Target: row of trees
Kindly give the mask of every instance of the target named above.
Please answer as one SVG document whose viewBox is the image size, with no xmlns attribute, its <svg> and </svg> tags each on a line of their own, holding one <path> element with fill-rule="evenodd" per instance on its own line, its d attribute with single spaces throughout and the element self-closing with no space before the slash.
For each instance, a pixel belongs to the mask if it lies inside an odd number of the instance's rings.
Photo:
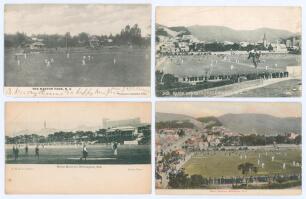
<svg viewBox="0 0 306 199">
<path fill-rule="evenodd" d="M 233 50 L 234 51 L 249 51 L 256 48 L 258 50 L 269 50 L 269 51 L 273 50 L 272 46 L 270 45 L 266 48 L 264 45 L 260 44 L 256 45 L 252 44 L 248 44 L 247 46 L 242 46 L 238 43 L 228 44 L 225 45 L 224 43 L 217 42 L 214 42 L 210 43 L 206 43 L 208 44 L 200 43 L 197 44 L 195 43 L 190 44 L 189 47 L 190 51 L 200 51 L 205 52 L 209 51 L 214 52 L 220 52 Z"/>
<path fill-rule="evenodd" d="M 207 44 L 201 43 L 191 43 L 187 46 L 189 47 L 189 52 L 215 52 L 234 51 L 250 51 L 254 49 L 255 49 L 262 51 L 273 51 L 273 48 L 271 44 L 266 47 L 262 44 L 249 44 L 245 46 L 243 46 L 238 43 L 229 44 L 225 44 L 220 42 L 214 42 L 210 43 L 205 43 Z M 290 48 L 286 48 L 289 52 L 297 54 L 301 52 L 301 48 L 294 49 Z M 182 52 L 177 42 L 174 43 L 174 44 L 177 49 Z"/>
<path fill-rule="evenodd" d="M 232 145 L 239 146 L 260 146 L 278 144 L 301 144 L 302 139 L 300 134 L 299 136 L 298 136 L 294 139 L 290 139 L 286 136 L 282 135 L 273 136 L 269 136 L 252 134 L 251 135 L 231 136 L 225 136 L 221 141 L 220 145 L 227 146 L 234 146 Z"/>
<path fill-rule="evenodd" d="M 7 136 L 5 138 L 6 144 L 25 143 L 39 143 L 58 142 L 72 141 L 74 138 L 85 138 L 86 136 L 86 140 L 90 140 L 94 139 L 94 132 L 88 131 L 84 131 L 70 132 L 58 131 L 60 132 L 56 132 L 49 134 L 46 136 L 34 134 L 29 134 L 14 136 L 13 137 Z"/>
<path fill-rule="evenodd" d="M 110 132 L 109 134 L 105 129 L 100 129 L 95 132 L 89 131 L 78 131 L 74 132 L 66 131 L 68 132 L 62 131 L 56 132 L 49 134 L 46 136 L 41 135 L 33 134 L 20 135 L 12 137 L 8 136 L 5 137 L 5 144 L 39 143 L 43 143 L 64 142 L 72 142 L 89 141 L 93 142 L 94 141 L 100 143 L 107 143 L 115 141 L 122 142 L 126 140 L 130 140 L 130 138 L 126 138 L 125 133 L 119 131 L 115 133 Z M 151 139 L 151 133 L 150 126 L 138 127 L 138 133 L 142 134 L 142 140 L 140 140 L 140 144 L 145 144 L 150 143 Z M 100 134 L 102 136 L 96 136 Z"/>
<path fill-rule="evenodd" d="M 257 175 L 259 168 L 251 163 L 247 162 L 238 165 L 237 169 L 241 172 L 242 176 L 232 177 L 226 177 L 212 178 L 208 178 L 198 174 L 190 175 L 186 174 L 184 169 L 179 170 L 178 172 L 169 174 L 169 182 L 168 184 L 170 188 L 179 189 L 194 188 L 198 188 L 209 187 L 209 185 L 218 184 L 231 184 L 233 188 L 248 188 L 252 189 L 265 187 L 267 184 L 269 187 L 280 188 L 287 188 L 296 186 L 300 185 L 300 174 L 282 175 L 275 174 L 270 176 L 259 176 Z M 254 181 L 260 181 L 261 183 L 256 184 L 252 186 L 247 186 Z M 265 185 L 261 184 L 265 181 Z M 158 175 L 157 178 L 161 178 Z M 210 187 L 214 189 L 214 186 Z"/>
<path fill-rule="evenodd" d="M 5 34 L 5 47 L 8 48 L 15 47 L 13 48 L 22 47 L 26 47 L 27 44 L 33 43 L 32 38 L 36 38 L 44 43 L 46 47 L 50 48 L 71 47 L 90 47 L 90 42 L 91 36 L 89 33 L 83 32 L 73 36 L 68 32 L 65 34 L 38 34 L 29 36 L 25 33 L 18 32 L 14 34 Z M 136 24 L 132 26 L 128 25 L 122 29 L 120 33 L 113 35 L 114 34 L 104 35 L 94 35 L 100 45 L 129 45 L 146 46 L 150 45 L 150 37 L 143 37 L 141 34 L 141 28 Z"/>
<path fill-rule="evenodd" d="M 278 144 L 301 144 L 301 135 L 298 136 L 294 139 L 290 139 L 286 136 L 284 135 L 270 136 L 258 135 L 253 134 L 249 135 L 245 135 L 240 137 L 240 141 L 241 145 L 247 146 L 251 146 L 270 145 L 275 143 Z"/>
</svg>

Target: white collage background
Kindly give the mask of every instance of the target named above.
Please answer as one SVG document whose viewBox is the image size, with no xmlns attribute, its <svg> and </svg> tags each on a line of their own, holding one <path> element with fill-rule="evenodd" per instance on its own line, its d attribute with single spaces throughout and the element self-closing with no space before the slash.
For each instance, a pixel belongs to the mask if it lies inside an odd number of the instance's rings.
<svg viewBox="0 0 306 199">
<path fill-rule="evenodd" d="M 0 144 L 1 151 L 0 154 L 0 198 L 71 198 L 75 199 L 84 198 L 125 198 L 129 199 L 142 198 L 198 198 L 226 198 L 230 199 L 243 198 L 285 198 L 306 198 L 305 187 L 305 172 L 301 172 L 303 177 L 302 184 L 302 195 L 294 196 L 259 196 L 219 195 L 184 195 L 180 196 L 158 195 L 155 194 L 155 181 L 154 168 L 155 162 L 154 158 L 155 144 L 155 103 L 159 101 L 183 101 L 234 102 L 298 102 L 302 103 L 303 115 L 304 117 L 306 100 L 304 84 L 305 85 L 306 72 L 304 69 L 302 78 L 303 86 L 302 97 L 292 98 L 173 98 L 157 98 L 155 95 L 155 29 L 155 8 L 158 6 L 302 6 L 302 45 L 305 46 L 305 17 L 306 1 L 302 0 L 216 0 L 132 0 L 47 0 L 2 0 L 0 3 L 0 9 L 1 13 L 0 18 L 0 47 L 1 51 L 0 56 L 0 81 L 1 89 L 0 96 L 1 100 L 0 105 L 0 119 L 1 123 Z M 24 4 L 26 3 L 49 3 L 65 4 L 69 3 L 74 4 L 97 4 L 101 3 L 116 4 L 129 4 L 138 3 L 151 4 L 152 8 L 151 29 L 151 98 L 18 98 L 5 96 L 3 92 L 4 74 L 4 32 L 3 28 L 4 8 L 4 4 Z M 65 101 L 96 102 L 114 102 L 118 101 L 129 102 L 152 102 L 152 189 L 152 193 L 145 195 L 5 195 L 4 182 L 5 155 L 4 144 L 4 104 L 9 101 L 19 101 L 32 102 L 36 101 L 61 102 Z M 305 167 L 305 145 L 303 145 L 302 163 L 304 171 Z M 305 132 L 305 118 L 302 116 L 302 133 Z M 305 56 L 305 51 L 303 47 L 302 58 L 302 67 L 304 64 Z M 305 136 L 302 136 L 302 144 L 306 141 Z M 52 188 L 52 183 L 49 187 Z"/>
</svg>

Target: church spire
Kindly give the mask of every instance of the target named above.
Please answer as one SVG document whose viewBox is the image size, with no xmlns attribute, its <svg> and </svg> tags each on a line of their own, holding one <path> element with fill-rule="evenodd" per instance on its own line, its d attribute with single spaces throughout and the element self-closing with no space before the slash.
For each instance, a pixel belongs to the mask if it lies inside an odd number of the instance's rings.
<svg viewBox="0 0 306 199">
<path fill-rule="evenodd" d="M 265 42 L 266 38 L 266 33 L 264 33 L 263 41 L 264 40 Z"/>
<path fill-rule="evenodd" d="M 266 34 L 267 33 L 264 33 L 263 41 L 263 45 L 266 49 L 268 45 L 267 41 Z"/>
</svg>

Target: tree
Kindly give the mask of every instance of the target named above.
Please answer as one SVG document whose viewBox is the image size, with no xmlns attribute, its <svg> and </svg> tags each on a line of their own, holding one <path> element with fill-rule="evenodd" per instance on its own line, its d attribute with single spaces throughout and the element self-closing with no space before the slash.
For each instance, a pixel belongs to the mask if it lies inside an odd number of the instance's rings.
<svg viewBox="0 0 306 199">
<path fill-rule="evenodd" d="M 241 163 L 243 164 L 238 165 L 238 170 L 242 172 L 241 173 L 245 176 L 249 175 L 247 174 L 257 173 L 258 169 L 255 165 L 254 167 L 254 164 L 247 162 L 245 163 Z M 248 182 L 246 178 L 246 186 Z"/>
<path fill-rule="evenodd" d="M 16 34 L 5 34 L 4 40 L 5 46 L 6 48 L 11 47 L 23 47 L 29 42 L 30 38 L 24 33 L 17 32 Z"/>
<path fill-rule="evenodd" d="M 302 135 L 298 135 L 295 139 L 295 141 L 294 139 L 295 144 L 301 144 L 302 139 L 301 136 Z"/>
<path fill-rule="evenodd" d="M 206 183 L 205 179 L 201 176 L 203 175 L 192 175 L 190 179 L 190 184 L 192 188 L 198 188 L 205 183 Z"/>
<path fill-rule="evenodd" d="M 87 45 L 89 42 L 89 35 L 87 33 L 83 32 L 78 34 L 79 40 L 80 43 L 85 44 Z"/>
<path fill-rule="evenodd" d="M 188 188 L 190 183 L 190 179 L 188 177 L 188 173 L 187 175 L 183 169 L 180 170 L 176 173 L 170 173 L 169 176 L 169 180 L 168 185 L 172 188 Z"/>
<path fill-rule="evenodd" d="M 178 81 L 178 80 L 174 75 L 170 74 L 166 74 L 163 76 L 163 80 L 162 80 L 165 86 L 170 86 Z"/>
<path fill-rule="evenodd" d="M 70 32 L 66 32 L 65 37 L 65 44 L 66 48 L 68 48 L 70 44 L 71 37 Z"/>
<path fill-rule="evenodd" d="M 179 129 L 177 134 L 178 134 L 179 137 L 183 137 L 185 135 L 185 131 L 183 129 Z"/>
<path fill-rule="evenodd" d="M 20 46 L 24 46 L 26 44 L 27 40 L 27 36 L 23 33 L 21 33 L 17 32 L 16 35 L 16 43 L 20 45 Z"/>
</svg>

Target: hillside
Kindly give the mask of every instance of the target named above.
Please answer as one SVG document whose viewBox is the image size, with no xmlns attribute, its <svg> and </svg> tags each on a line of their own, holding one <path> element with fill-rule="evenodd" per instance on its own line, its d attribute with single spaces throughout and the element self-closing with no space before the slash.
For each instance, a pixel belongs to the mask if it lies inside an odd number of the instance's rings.
<svg viewBox="0 0 306 199">
<path fill-rule="evenodd" d="M 164 113 L 156 112 L 156 122 L 177 121 L 188 121 L 192 122 L 195 126 L 199 128 L 203 128 L 204 126 L 202 122 L 206 123 L 213 121 L 218 125 L 222 125 L 227 128 L 233 131 L 245 134 L 255 133 L 263 135 L 273 135 L 282 133 L 286 133 L 292 131 L 292 132 L 301 133 L 301 118 L 292 118 L 294 117 L 280 118 L 265 114 L 226 114 L 219 117 L 214 117 L 212 116 L 196 118 L 186 115 L 182 114 Z"/>
<path fill-rule="evenodd" d="M 211 116 L 207 116 L 209 117 L 203 117 L 197 118 L 198 121 L 206 123 L 212 122 L 217 125 L 219 126 L 223 125 L 222 124 L 217 117 Z"/>
<path fill-rule="evenodd" d="M 156 122 L 174 121 L 176 121 L 194 120 L 196 119 L 192 117 L 187 115 L 182 114 L 166 113 L 157 112 L 156 115 Z"/>
<path fill-rule="evenodd" d="M 162 25 L 156 24 L 156 35 L 159 36 L 175 37 L 178 33 L 179 35 L 179 32 L 172 30 L 171 29 L 167 27 Z"/>
<path fill-rule="evenodd" d="M 281 30 L 268 28 L 261 28 L 253 30 L 236 30 L 228 27 L 220 26 L 203 26 L 197 25 L 186 27 L 182 26 L 172 27 L 168 27 L 160 25 L 157 25 L 157 30 L 162 30 L 168 33 L 168 36 L 172 37 L 176 35 L 182 31 L 190 32 L 193 36 L 200 40 L 208 42 L 217 41 L 227 41 L 238 42 L 245 41 L 254 42 L 261 41 L 266 33 L 267 40 L 274 42 L 279 39 L 284 39 L 292 37 L 297 34 L 285 30 Z M 157 32 L 157 36 L 159 35 Z"/>
<path fill-rule="evenodd" d="M 156 115 L 156 123 L 160 122 L 173 121 L 188 121 L 192 123 L 192 124 L 198 128 L 202 128 L 204 127 L 202 123 L 197 120 L 193 117 L 187 115 L 181 114 L 165 113 L 157 112 Z"/>
<path fill-rule="evenodd" d="M 254 133 L 269 135 L 275 134 L 284 133 L 291 131 L 298 133 L 301 133 L 301 118 L 294 118 L 290 117 L 286 118 L 282 118 L 274 117 L 270 115 L 260 114 L 227 114 L 219 117 L 220 122 L 227 128 L 233 131 L 245 134 Z"/>
</svg>

